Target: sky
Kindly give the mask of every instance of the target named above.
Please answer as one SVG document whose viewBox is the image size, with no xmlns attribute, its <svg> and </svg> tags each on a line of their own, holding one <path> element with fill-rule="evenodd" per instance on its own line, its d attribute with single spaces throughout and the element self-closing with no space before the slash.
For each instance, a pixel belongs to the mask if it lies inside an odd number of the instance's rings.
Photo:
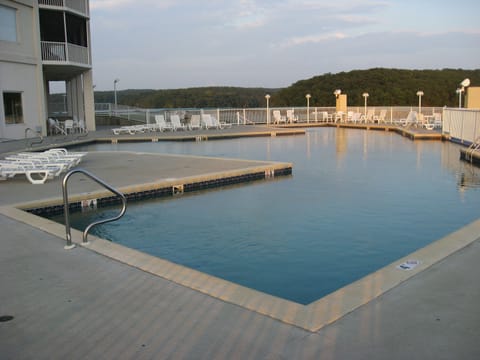
<svg viewBox="0 0 480 360">
<path fill-rule="evenodd" d="M 340 0 L 329 1 L 307 0 L 90 0 L 90 19 L 93 65 L 93 80 L 97 90 L 112 90 L 114 80 L 118 78 L 117 89 L 172 89 L 209 86 L 226 86 L 280 88 L 289 86 L 297 81 L 324 74 L 378 67 L 407 69 L 480 68 L 480 2 L 476 0 Z"/>
</svg>

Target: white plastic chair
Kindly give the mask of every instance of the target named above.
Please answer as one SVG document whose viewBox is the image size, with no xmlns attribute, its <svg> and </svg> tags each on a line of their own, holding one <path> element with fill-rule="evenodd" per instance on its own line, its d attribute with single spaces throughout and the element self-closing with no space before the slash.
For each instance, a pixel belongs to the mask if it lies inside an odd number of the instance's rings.
<svg viewBox="0 0 480 360">
<path fill-rule="evenodd" d="M 50 135 L 58 134 L 60 133 L 65 134 L 65 130 L 60 127 L 58 122 L 54 119 L 52 118 L 48 118 L 47 123 L 48 121 L 48 127 Z"/>
<path fill-rule="evenodd" d="M 286 123 L 286 117 L 281 115 L 280 110 L 274 110 L 273 112 L 274 124 L 278 124 L 282 122 L 285 123 Z"/>
<path fill-rule="evenodd" d="M 74 131 L 74 121 L 71 119 L 67 119 L 69 120 L 65 120 L 64 125 L 64 129 L 66 134 L 73 133 Z"/>
<path fill-rule="evenodd" d="M 434 128 L 442 128 L 442 114 L 440 113 L 434 113 L 433 116 L 433 120 Z"/>
<path fill-rule="evenodd" d="M 373 109 L 369 109 L 366 115 L 362 115 L 361 120 L 362 121 L 366 123 L 370 122 L 374 122 L 375 112 L 375 110 Z"/>
<path fill-rule="evenodd" d="M 338 120 L 338 122 L 342 122 L 343 121 L 344 113 L 343 111 L 339 111 L 334 114 L 334 120 L 335 124 Z"/>
<path fill-rule="evenodd" d="M 79 132 L 83 133 L 87 132 L 86 125 L 85 126 L 85 121 L 82 119 L 80 119 L 78 123 L 78 128 Z"/>
<path fill-rule="evenodd" d="M 331 121 L 333 119 L 333 115 L 329 114 L 327 111 L 323 111 L 322 114 L 322 121 L 325 122 Z"/>
</svg>

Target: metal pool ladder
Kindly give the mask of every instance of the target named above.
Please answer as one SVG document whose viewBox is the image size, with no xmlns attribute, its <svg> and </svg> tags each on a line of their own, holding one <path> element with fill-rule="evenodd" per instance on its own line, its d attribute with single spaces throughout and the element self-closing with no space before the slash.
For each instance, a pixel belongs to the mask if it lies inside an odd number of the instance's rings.
<svg viewBox="0 0 480 360">
<path fill-rule="evenodd" d="M 477 137 L 468 148 L 465 154 L 465 159 L 470 161 L 471 163 L 473 160 L 473 153 L 480 149 L 480 137 Z"/>
<path fill-rule="evenodd" d="M 66 243 L 65 249 L 72 249 L 76 245 L 72 244 L 71 235 L 71 231 L 69 215 L 69 206 L 67 184 L 68 181 L 71 176 L 76 173 L 81 173 L 85 175 L 104 187 L 105 188 L 115 194 L 121 199 L 122 203 L 122 209 L 118 215 L 114 217 L 94 222 L 87 226 L 83 232 L 82 244 L 88 244 L 87 237 L 89 232 L 94 226 L 105 223 L 115 221 L 119 219 L 125 214 L 126 210 L 126 198 L 123 193 L 120 192 L 102 180 L 91 173 L 83 169 L 75 169 L 70 171 L 64 176 L 63 180 L 62 185 L 64 208 L 66 235 L 67 245 Z"/>
</svg>

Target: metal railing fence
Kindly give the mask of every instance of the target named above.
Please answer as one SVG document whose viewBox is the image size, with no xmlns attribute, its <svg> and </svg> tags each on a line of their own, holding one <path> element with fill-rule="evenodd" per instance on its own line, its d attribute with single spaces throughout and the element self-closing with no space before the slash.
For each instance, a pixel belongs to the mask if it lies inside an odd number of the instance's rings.
<svg viewBox="0 0 480 360">
<path fill-rule="evenodd" d="M 192 115 L 197 114 L 209 114 L 216 117 L 220 122 L 235 125 L 264 124 L 272 124 L 274 120 L 273 115 L 273 111 L 279 111 L 282 117 L 286 119 L 287 111 L 292 112 L 296 123 L 307 123 L 324 122 L 323 112 L 325 112 L 331 115 L 335 114 L 335 107 L 279 107 L 259 108 L 185 109 L 181 108 L 177 109 L 144 109 L 123 105 L 117 105 L 106 103 L 95 103 L 95 111 L 97 116 L 111 116 L 127 120 L 133 123 L 144 123 L 142 124 L 154 123 L 156 114 L 164 114 L 167 121 L 171 114 L 178 114 L 184 122 L 188 122 Z M 406 118 L 409 112 L 413 110 L 418 112 L 418 108 L 414 107 L 371 107 L 353 106 L 347 108 L 347 112 L 355 113 L 359 116 L 364 115 L 369 111 L 373 111 L 377 117 L 383 109 L 386 112 L 385 123 L 392 124 L 397 120 Z M 421 112 L 425 115 L 432 115 L 435 113 L 442 113 L 443 108 L 439 107 L 422 107 Z"/>
</svg>

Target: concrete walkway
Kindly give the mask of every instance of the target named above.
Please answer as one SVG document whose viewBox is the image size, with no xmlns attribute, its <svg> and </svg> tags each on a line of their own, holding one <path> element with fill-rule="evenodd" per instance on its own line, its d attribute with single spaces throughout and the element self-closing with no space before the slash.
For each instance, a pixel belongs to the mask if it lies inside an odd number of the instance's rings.
<svg viewBox="0 0 480 360">
<path fill-rule="evenodd" d="M 475 239 L 448 256 L 337 320 L 313 332 L 225 300 L 204 293 L 118 260 L 86 247 L 64 250 L 64 228 L 15 209 L 14 204 L 56 198 L 59 194 L 55 185 L 32 185 L 24 181 L 0 182 L 0 230 L 0 320 L 12 320 L 0 322 L 0 354 L 2 359 L 153 359 L 454 359 L 480 359 L 480 287 L 478 281 L 480 274 L 480 220 L 446 240 L 459 244 L 466 232 Z M 85 161 L 85 167 L 94 167 L 100 177 L 112 179 L 116 186 L 126 186 L 153 181 L 158 177 L 151 163 L 157 162 L 165 177 L 197 176 L 203 167 L 206 173 L 246 167 L 248 163 L 208 160 L 196 169 L 190 167 L 194 161 L 188 157 L 170 163 L 161 157 L 135 162 L 138 171 L 122 171 L 123 177 L 118 175 L 113 154 L 107 154 L 113 162 L 102 170 L 94 157 Z M 271 307 L 271 299 L 259 297 L 257 306 Z M 78 181 L 79 191 L 90 191 L 83 182 Z"/>
</svg>

